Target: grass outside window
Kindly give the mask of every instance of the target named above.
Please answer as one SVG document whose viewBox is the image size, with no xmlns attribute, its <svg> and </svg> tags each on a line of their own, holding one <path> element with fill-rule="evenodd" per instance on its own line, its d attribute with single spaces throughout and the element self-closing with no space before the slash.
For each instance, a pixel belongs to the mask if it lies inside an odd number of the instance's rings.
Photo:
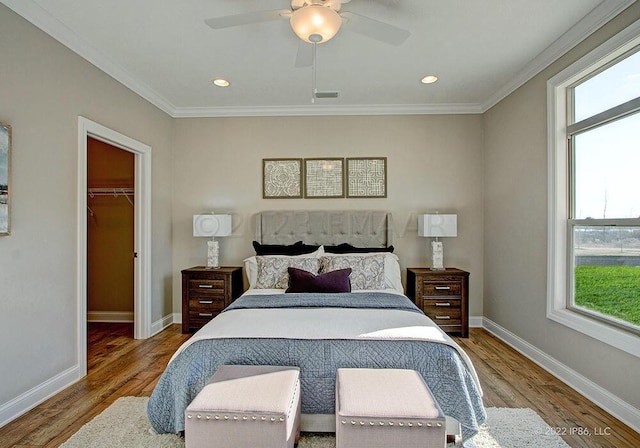
<svg viewBox="0 0 640 448">
<path fill-rule="evenodd" d="M 619 319 L 640 327 L 640 266 L 576 266 L 575 271 L 575 305 Z"/>
</svg>

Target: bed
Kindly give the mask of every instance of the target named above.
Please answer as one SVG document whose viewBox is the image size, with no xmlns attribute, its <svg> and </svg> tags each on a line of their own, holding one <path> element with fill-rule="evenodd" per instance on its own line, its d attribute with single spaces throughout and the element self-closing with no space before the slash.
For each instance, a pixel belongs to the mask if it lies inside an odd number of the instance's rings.
<svg viewBox="0 0 640 448">
<path fill-rule="evenodd" d="M 219 366 L 224 364 L 293 365 L 301 368 L 302 431 L 334 431 L 335 373 L 339 367 L 407 368 L 416 370 L 422 375 L 449 420 L 458 422 L 464 440 L 472 438 L 486 418 L 480 385 L 473 366 L 464 351 L 403 294 L 398 257 L 392 253 L 391 215 L 378 211 L 338 211 L 332 212 L 281 211 L 258 213 L 255 218 L 257 233 L 254 246 L 258 255 L 245 259 L 245 267 L 250 288 L 221 314 L 214 318 L 176 351 L 152 393 L 148 407 L 148 415 L 154 431 L 176 433 L 184 430 L 184 410 Z"/>
</svg>

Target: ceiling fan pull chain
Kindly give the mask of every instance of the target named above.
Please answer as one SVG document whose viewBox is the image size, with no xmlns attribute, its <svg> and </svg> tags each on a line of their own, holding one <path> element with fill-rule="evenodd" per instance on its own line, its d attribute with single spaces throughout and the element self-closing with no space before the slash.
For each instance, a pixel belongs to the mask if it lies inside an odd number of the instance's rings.
<svg viewBox="0 0 640 448">
<path fill-rule="evenodd" d="M 312 98 L 311 100 L 312 104 L 315 103 L 316 91 L 317 93 L 316 84 L 316 53 L 317 43 L 313 43 L 312 62 Z"/>
</svg>

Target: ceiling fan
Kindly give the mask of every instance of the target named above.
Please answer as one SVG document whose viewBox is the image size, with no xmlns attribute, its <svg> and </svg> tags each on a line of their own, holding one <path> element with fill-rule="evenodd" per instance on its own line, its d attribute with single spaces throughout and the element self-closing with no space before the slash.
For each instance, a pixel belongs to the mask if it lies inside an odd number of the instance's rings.
<svg viewBox="0 0 640 448">
<path fill-rule="evenodd" d="M 301 43 L 319 44 L 326 42 L 335 36 L 341 28 L 393 45 L 401 45 L 410 35 L 410 31 L 352 12 L 340 11 L 343 4 L 347 3 L 351 0 L 291 0 L 291 9 L 259 11 L 207 19 L 205 23 L 213 29 L 220 29 L 262 22 L 289 19 L 293 31 L 301 40 L 296 61 L 296 67 L 303 67 L 311 65 L 312 61 L 310 47 Z"/>
</svg>

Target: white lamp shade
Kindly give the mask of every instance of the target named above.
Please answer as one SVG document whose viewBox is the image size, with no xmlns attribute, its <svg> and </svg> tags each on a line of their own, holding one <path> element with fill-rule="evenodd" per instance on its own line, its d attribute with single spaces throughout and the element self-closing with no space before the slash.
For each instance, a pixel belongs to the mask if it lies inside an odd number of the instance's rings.
<svg viewBox="0 0 640 448">
<path fill-rule="evenodd" d="M 338 31 L 342 23 L 342 19 L 338 13 L 329 7 L 321 5 L 316 5 L 312 4 L 295 10 L 291 16 L 290 21 L 291 26 L 296 35 L 301 39 L 310 43 L 316 43 L 325 42 L 331 39 Z"/>
<path fill-rule="evenodd" d="M 457 214 L 425 214 L 418 216 L 418 235 L 425 237 L 457 237 Z"/>
<path fill-rule="evenodd" d="M 231 235 L 232 231 L 232 222 L 231 215 L 215 214 L 208 214 L 204 215 L 193 215 L 193 237 L 219 237 Z"/>
</svg>

